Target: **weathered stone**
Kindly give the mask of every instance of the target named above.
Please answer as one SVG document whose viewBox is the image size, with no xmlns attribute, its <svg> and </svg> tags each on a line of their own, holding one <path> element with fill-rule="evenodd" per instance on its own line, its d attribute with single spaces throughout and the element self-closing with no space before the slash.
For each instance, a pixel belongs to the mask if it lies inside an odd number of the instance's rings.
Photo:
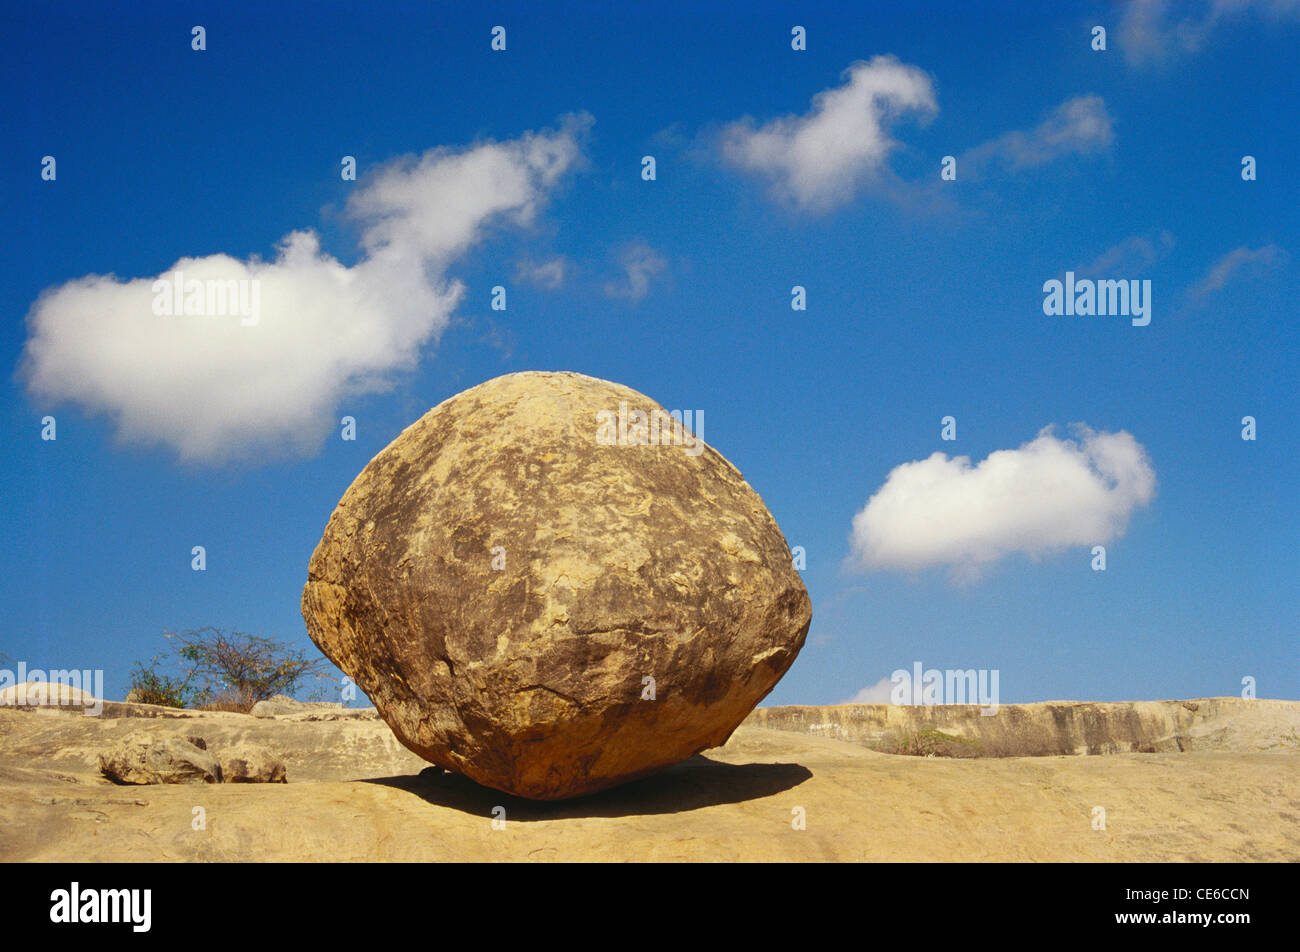
<svg viewBox="0 0 1300 952">
<path fill-rule="evenodd" d="M 90 707 L 97 701 L 91 693 L 64 683 L 34 682 L 28 681 L 0 690 L 0 706 L 39 707 Z"/>
<path fill-rule="evenodd" d="M 131 784 L 219 783 L 222 779 L 221 767 L 214 756 L 185 739 L 177 737 L 159 739 L 148 735 L 131 735 L 112 750 L 99 755 L 98 761 L 101 772 L 116 783 Z"/>
<path fill-rule="evenodd" d="M 556 799 L 590 793 L 648 773 L 722 743 L 791 665 L 807 634 L 812 609 L 784 538 L 762 501 L 730 463 L 683 428 L 656 420 L 660 445 L 607 445 L 610 435 L 636 442 L 638 417 L 663 408 L 630 388 L 573 373 L 523 373 L 497 378 L 439 404 L 406 430 L 367 465 L 340 501 L 310 562 L 301 608 L 311 637 L 370 697 L 400 740 L 421 757 L 488 786 L 534 799 Z"/>
<path fill-rule="evenodd" d="M 287 783 L 285 762 L 267 748 L 253 744 L 244 743 L 217 752 L 224 782 L 229 783 Z"/>
</svg>

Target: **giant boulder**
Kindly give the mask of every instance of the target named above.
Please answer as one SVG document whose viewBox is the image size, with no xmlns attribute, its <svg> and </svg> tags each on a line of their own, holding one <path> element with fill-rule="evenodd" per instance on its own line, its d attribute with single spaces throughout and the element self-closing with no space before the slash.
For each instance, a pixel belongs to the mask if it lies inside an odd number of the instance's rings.
<svg viewBox="0 0 1300 952">
<path fill-rule="evenodd" d="M 364 468 L 339 503 L 310 562 L 301 610 L 314 642 L 367 693 L 401 742 L 428 761 L 494 788 L 532 799 L 556 799 L 596 792 L 721 745 L 786 671 L 804 642 L 811 618 L 810 602 L 781 531 L 759 497 L 730 463 L 644 395 L 623 386 L 574 373 L 516 373 L 488 381 L 443 402 L 406 429 Z"/>
</svg>

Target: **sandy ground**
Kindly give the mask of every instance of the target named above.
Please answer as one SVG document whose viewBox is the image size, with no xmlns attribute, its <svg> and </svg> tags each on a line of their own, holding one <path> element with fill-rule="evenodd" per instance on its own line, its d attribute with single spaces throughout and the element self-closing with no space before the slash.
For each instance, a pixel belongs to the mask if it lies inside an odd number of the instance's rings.
<svg viewBox="0 0 1300 952">
<path fill-rule="evenodd" d="M 61 712 L 0 710 L 0 857 L 6 860 L 113 861 L 625 860 L 966 861 L 1300 861 L 1300 747 L 1285 740 L 1268 750 L 958 759 L 883 754 L 848 741 L 743 725 L 728 744 L 647 779 L 582 800 L 545 804 L 518 800 L 426 766 L 396 743 L 386 725 L 374 718 L 291 717 L 258 719 L 242 715 L 187 713 L 183 718 L 92 718 Z M 117 786 L 99 776 L 93 755 L 117 738 L 142 729 L 163 736 L 201 733 L 212 748 L 244 739 L 281 750 L 289 764 L 288 785 Z M 1277 720 L 1277 706 L 1295 702 L 1260 702 L 1259 715 Z"/>
</svg>

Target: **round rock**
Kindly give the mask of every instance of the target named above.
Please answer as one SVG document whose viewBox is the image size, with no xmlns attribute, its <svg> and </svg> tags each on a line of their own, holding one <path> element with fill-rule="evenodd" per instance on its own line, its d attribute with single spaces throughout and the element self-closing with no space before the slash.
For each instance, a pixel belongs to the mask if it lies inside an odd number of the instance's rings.
<svg viewBox="0 0 1300 952">
<path fill-rule="evenodd" d="M 791 665 L 809 629 L 812 608 L 785 539 L 760 498 L 731 464 L 652 400 L 630 388 L 579 374 L 529 372 L 498 377 L 451 398 L 429 411 L 371 460 L 342 497 L 310 562 L 301 610 L 314 643 L 366 692 L 402 743 L 430 762 L 495 789 L 536 800 L 585 795 L 636 778 L 723 743 Z"/>
</svg>

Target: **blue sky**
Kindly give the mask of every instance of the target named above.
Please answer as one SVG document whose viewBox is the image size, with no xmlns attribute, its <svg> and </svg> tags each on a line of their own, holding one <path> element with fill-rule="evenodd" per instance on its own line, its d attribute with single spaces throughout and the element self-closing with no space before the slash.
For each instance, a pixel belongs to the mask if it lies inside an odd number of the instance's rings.
<svg viewBox="0 0 1300 952">
<path fill-rule="evenodd" d="M 103 667 L 108 697 L 123 696 L 132 663 L 163 650 L 162 631 L 218 624 L 310 646 L 298 607 L 308 559 L 338 498 L 368 460 L 431 405 L 484 380 L 521 369 L 574 370 L 630 385 L 670 408 L 704 410 L 703 436 L 743 472 L 805 559 L 814 617 L 806 648 L 766 703 L 838 703 L 910 666 L 998 669 L 1002 703 L 1237 695 L 1249 675 L 1261 696 L 1297 698 L 1297 379 L 1299 10 L 1292 4 L 980 4 L 934 4 L 926 14 L 860 4 L 666 4 L 611 14 L 609 5 L 276 4 L 143 4 L 120 8 L 56 4 L 1 13 L 6 254 L 0 296 L 4 359 L 0 588 L 6 612 L 0 651 L 35 668 Z M 200 336 L 158 336 L 124 282 L 167 274 L 179 259 L 216 255 L 237 269 L 256 255 L 288 295 L 334 264 L 377 293 L 355 322 L 332 294 L 264 317 L 283 364 L 255 371 Z M 1152 282 L 1149 325 L 1115 315 L 1045 316 L 1043 284 L 1067 273 Z M 479 212 L 431 195 L 418 157 L 428 164 L 497 160 L 522 197 L 475 193 Z M 427 288 L 385 284 L 385 265 L 416 257 L 432 272 Z M 275 260 L 284 236 L 310 229 L 320 242 L 301 267 Z M 356 417 L 357 440 L 338 439 L 343 414 Z M 207 571 L 191 571 L 191 546 L 207 548 Z M 1092 544 L 1106 545 L 1106 571 L 1092 570 Z M 507 310 L 490 309 L 492 286 L 507 288 Z M 493 26 L 506 26 L 506 51 L 490 49 Z M 56 416 L 57 440 L 40 439 L 44 415 Z M 206 50 L 190 49 L 193 25 L 206 27 Z M 1091 49 L 1093 26 L 1107 28 L 1107 50 Z M 807 49 L 791 49 L 792 26 L 806 27 Z M 345 155 L 356 157 L 357 181 L 340 178 Z M 806 288 L 807 310 L 791 310 L 793 286 Z M 642 180 L 642 156 L 656 157 L 656 180 Z M 955 182 L 939 176 L 946 155 L 957 158 Z M 542 169 L 526 143 L 555 150 Z M 941 439 L 942 417 L 956 418 L 956 440 Z M 1242 180 L 1244 155 L 1256 157 L 1257 179 Z M 1256 418 L 1256 440 L 1242 440 L 1242 417 Z"/>
</svg>

